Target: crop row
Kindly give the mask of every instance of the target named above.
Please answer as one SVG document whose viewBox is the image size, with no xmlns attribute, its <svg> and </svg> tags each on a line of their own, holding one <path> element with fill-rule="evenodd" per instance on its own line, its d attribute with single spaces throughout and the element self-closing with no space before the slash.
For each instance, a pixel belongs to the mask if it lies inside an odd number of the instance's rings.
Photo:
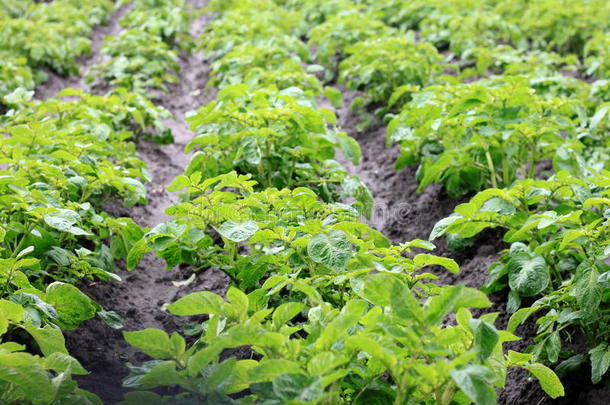
<svg viewBox="0 0 610 405">
<path fill-rule="evenodd" d="M 471 201 L 456 208 L 455 214 L 437 223 L 430 240 L 449 234 L 450 247 L 468 247 L 477 242 L 472 238 L 487 228 L 505 230 L 504 241 L 511 244 L 492 267 L 484 291 L 491 292 L 508 288 L 508 307 L 514 327 L 537 313 L 538 332 L 530 351 L 536 359 L 551 363 L 561 362 L 557 369 L 564 373 L 590 363 L 592 383 L 600 382 L 609 369 L 610 270 L 606 262 L 610 254 L 607 227 L 608 207 L 607 134 L 610 129 L 608 79 L 608 17 L 610 9 L 600 2 L 570 3 L 547 1 L 524 4 L 517 2 L 386 2 L 326 2 L 323 6 L 312 0 L 306 14 L 312 23 L 307 34 L 319 58 L 330 73 L 351 88 L 364 91 L 365 98 L 354 105 L 371 104 L 388 123 L 388 142 L 399 142 L 401 152 L 395 167 L 418 164 L 417 178 L 420 191 L 432 183 L 441 183 L 450 195 L 457 196 L 480 191 Z M 567 350 L 565 343 L 575 334 L 583 334 L 587 349 L 584 353 Z M 448 50 L 443 62 L 436 48 Z M 417 41 L 412 32 L 403 33 L 404 28 L 417 29 Z M 300 2 L 286 2 L 298 8 Z"/>
<path fill-rule="evenodd" d="M 120 25 L 123 29 L 118 35 L 107 37 L 100 54 L 105 58 L 100 64 L 93 67 L 87 78 L 92 82 L 99 78 L 102 84 L 123 87 L 132 91 L 143 92 L 154 88 L 167 91 L 167 83 L 176 83 L 179 79 L 171 72 L 178 73 L 179 69 L 178 59 L 180 50 L 190 48 L 192 41 L 189 34 L 190 23 L 184 0 L 139 0 L 132 3 L 130 8 L 120 21 Z"/>
<path fill-rule="evenodd" d="M 494 313 L 475 318 L 469 309 L 491 306 L 483 292 L 462 286 L 437 286 L 425 268 L 435 265 L 452 272 L 460 271 L 453 260 L 413 250 L 435 248 L 430 242 L 418 240 L 393 247 L 383 235 L 358 220 L 371 207 L 370 195 L 358 178 L 350 177 L 333 159 L 335 147 L 357 163 L 361 154 L 356 142 L 338 130 L 334 112 L 317 106 L 316 98 L 324 94 L 339 103 L 336 91 L 325 88 L 313 73 L 322 68 L 311 64 L 307 47 L 299 38 L 304 29 L 317 29 L 307 10 L 324 11 L 321 2 L 309 10 L 307 1 L 292 9 L 266 0 L 212 1 L 210 8 L 219 14 L 199 40 L 212 67 L 212 85 L 221 88 L 216 99 L 188 117 L 195 135 L 187 150 L 197 150 L 185 172 L 170 184 L 169 191 L 185 190 L 181 202 L 166 209 L 173 219 L 148 231 L 128 254 L 128 267 L 134 267 L 145 252 L 153 250 L 172 267 L 186 263 L 201 271 L 216 266 L 233 280 L 225 298 L 207 291 L 186 295 L 165 308 L 178 316 L 208 316 L 185 329 L 192 341 L 154 328 L 123 333 L 127 341 L 155 359 L 133 367 L 124 385 L 138 390 L 126 394 L 125 404 L 153 403 L 297 403 L 301 404 L 340 403 L 460 403 L 495 404 L 495 387 L 503 387 L 508 367 L 521 367 L 532 373 L 552 397 L 563 395 L 563 387 L 552 371 L 536 361 L 533 354 L 503 352 L 502 343 L 519 339 L 509 331 L 496 330 Z M 392 49 L 408 54 L 406 73 L 393 82 L 397 87 L 424 76 L 419 85 L 427 84 L 439 56 L 434 47 L 417 43 L 397 37 Z M 367 63 L 353 58 L 340 62 L 349 81 Z M 165 398 L 147 389 L 178 385 L 185 392 Z M 248 354 L 243 357 L 226 357 L 227 351 L 246 346 Z M 359 86 L 373 81 L 360 77 Z M 355 203 L 345 204 L 349 196 Z"/>
<path fill-rule="evenodd" d="M 104 202 L 118 199 L 127 207 L 146 202 L 145 182 L 151 181 L 144 163 L 137 157 L 134 139 L 138 135 L 157 136 L 165 130 L 162 120 L 170 116 L 167 111 L 154 105 L 143 95 L 122 87 L 114 89 L 104 96 L 90 95 L 80 90 L 65 89 L 53 100 L 30 102 L 26 87 L 17 87 L 9 105 L 13 108 L 0 118 L 0 239 L 0 402 L 10 404 L 102 404 L 98 396 L 78 388 L 71 376 L 88 373 L 67 351 L 62 331 L 75 329 L 86 320 L 98 315 L 109 327 L 122 328 L 122 320 L 118 314 L 105 310 L 74 286 L 86 280 L 120 280 L 114 272 L 116 259 L 123 259 L 144 233 L 130 218 L 115 218 L 103 211 Z M 1 10 L 13 18 L 2 22 L 2 27 L 16 26 L 23 21 L 33 21 L 41 15 L 40 28 L 82 26 L 78 21 L 86 16 L 90 22 L 103 22 L 90 1 L 85 5 L 59 0 L 49 4 L 2 4 Z M 121 22 L 127 26 L 144 17 L 143 6 L 153 13 L 151 2 L 137 2 Z M 53 63 L 66 63 L 66 73 L 75 73 L 75 54 L 66 55 L 66 59 L 54 59 L 51 53 L 40 64 L 56 67 Z M 26 52 L 38 42 L 33 37 L 20 38 L 19 52 Z M 176 9 L 177 2 L 155 2 L 161 15 Z M 0 85 L 8 87 L 24 84 L 9 76 Z M 83 25 L 78 33 L 83 34 L 91 30 Z M 61 33 L 65 41 L 78 40 Z M 61 46 L 77 50 L 67 43 Z M 166 30 L 168 42 L 172 33 Z M 106 7 L 104 17 L 112 8 Z M 77 37 L 86 44 L 84 37 Z"/>
<path fill-rule="evenodd" d="M 113 8 L 113 3 L 109 0 L 91 0 L 83 4 L 77 0 L 59 0 L 51 2 L 35 2 L 31 0 L 3 0 L 0 4 L 0 54 L 2 61 L 0 68 L 0 104 L 11 105 L 22 99 L 24 92 L 33 90 L 35 84 L 45 81 L 48 77 L 42 68 L 49 68 L 61 74 L 78 74 L 77 57 L 91 52 L 91 32 L 93 27 L 106 21 Z"/>
</svg>

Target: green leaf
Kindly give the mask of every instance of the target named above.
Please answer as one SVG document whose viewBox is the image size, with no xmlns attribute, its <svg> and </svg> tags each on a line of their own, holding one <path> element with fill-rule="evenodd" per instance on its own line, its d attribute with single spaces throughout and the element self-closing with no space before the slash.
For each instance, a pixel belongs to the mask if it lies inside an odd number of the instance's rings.
<svg viewBox="0 0 610 405">
<path fill-rule="evenodd" d="M 196 376 L 209 364 L 214 361 L 218 361 L 217 360 L 224 347 L 217 343 L 216 343 L 199 350 L 193 355 L 188 359 L 187 368 L 188 373 L 190 377 Z"/>
<path fill-rule="evenodd" d="M 287 373 L 293 373 L 301 371 L 300 366 L 296 363 L 288 360 L 278 359 L 270 359 L 262 362 L 258 365 L 248 370 L 247 375 L 249 382 L 253 383 L 256 382 L 261 382 L 272 381 L 279 375 Z"/>
<path fill-rule="evenodd" d="M 547 355 L 548 360 L 552 363 L 557 363 L 561 349 L 561 341 L 560 337 L 559 332 L 555 331 L 546 338 L 544 345 L 544 349 Z"/>
<path fill-rule="evenodd" d="M 342 133 L 338 134 L 339 146 L 343 154 L 348 160 L 354 164 L 359 164 L 361 157 L 361 151 L 360 146 L 357 141 L 353 138 L 345 134 Z"/>
<path fill-rule="evenodd" d="M 121 316 L 117 313 L 113 311 L 107 311 L 103 310 L 99 310 L 97 314 L 104 323 L 108 326 L 114 329 L 123 329 L 123 320 Z"/>
<path fill-rule="evenodd" d="M 586 259 L 577 267 L 575 276 L 573 293 L 576 297 L 579 306 L 584 310 L 591 312 L 597 311 L 602 299 L 602 289 L 598 281 L 599 273 L 595 265 Z"/>
<path fill-rule="evenodd" d="M 218 392 L 222 392 L 223 387 L 231 383 L 233 379 L 237 361 L 234 357 L 232 357 L 219 364 L 213 365 L 207 376 L 205 383 L 205 392 L 210 393 L 215 391 Z"/>
<path fill-rule="evenodd" d="M 171 184 L 167 186 L 167 190 L 171 192 L 176 192 L 181 190 L 189 186 L 190 186 L 191 182 L 189 178 L 185 175 L 178 175 L 171 183 Z"/>
<path fill-rule="evenodd" d="M 273 380 L 272 384 L 274 393 L 280 398 L 285 401 L 300 401 L 314 403 L 324 396 L 324 392 L 320 378 L 310 377 L 303 374 L 291 373 L 286 373 L 278 376 Z"/>
<path fill-rule="evenodd" d="M 75 227 L 74 224 L 78 223 L 81 219 L 80 215 L 76 212 L 72 210 L 60 209 L 55 212 L 49 213 L 43 216 L 44 221 L 51 227 L 58 230 L 76 235 L 92 235 L 78 227 Z"/>
<path fill-rule="evenodd" d="M 486 322 L 476 319 L 470 320 L 470 325 L 474 334 L 474 348 L 479 354 L 480 361 L 483 362 L 492 354 L 499 340 L 498 332 L 494 326 Z"/>
<path fill-rule="evenodd" d="M 452 259 L 437 256 L 428 254 L 420 254 L 414 257 L 414 264 L 421 268 L 432 265 L 437 265 L 443 267 L 453 274 L 459 273 L 459 265 Z"/>
<path fill-rule="evenodd" d="M 255 138 L 246 138 L 242 143 L 240 150 L 241 155 L 243 155 L 244 159 L 249 163 L 253 165 L 258 165 L 261 161 L 262 153 L 259 147 Z"/>
<path fill-rule="evenodd" d="M 145 329 L 143 330 L 130 332 L 128 331 L 123 332 L 123 335 L 126 341 L 131 345 L 141 350 L 150 356 L 159 359 L 170 359 L 173 357 L 173 353 L 170 338 L 165 331 L 155 329 Z"/>
<path fill-rule="evenodd" d="M 24 312 L 24 308 L 20 305 L 7 300 L 0 300 L 0 336 L 6 332 L 10 321 L 12 321 L 16 323 L 21 321 L 23 317 Z"/>
<path fill-rule="evenodd" d="M 426 303 L 426 315 L 425 320 L 430 325 L 437 325 L 444 319 L 447 314 L 454 310 L 457 301 L 461 294 L 462 286 L 444 286 L 441 290 L 439 295 L 430 297 Z"/>
<path fill-rule="evenodd" d="M 236 316 L 247 315 L 249 306 L 249 300 L 247 295 L 243 292 L 237 288 L 231 286 L 227 291 L 226 295 L 231 305 L 234 310 Z"/>
<path fill-rule="evenodd" d="M 517 292 L 520 296 L 529 297 L 539 294 L 546 289 L 550 282 L 550 275 L 549 270 L 543 257 L 538 255 L 533 255 L 527 252 L 522 252 L 513 256 L 508 264 L 509 285 L 511 289 Z"/>
<path fill-rule="evenodd" d="M 230 314 L 227 310 L 227 305 L 223 298 L 216 294 L 208 291 L 203 291 L 190 294 L 181 298 L 167 307 L 168 311 L 175 315 L 183 316 L 187 316 L 207 314 L 213 314 L 221 316 L 229 316 Z"/>
<path fill-rule="evenodd" d="M 68 371 L 73 374 L 80 375 L 87 375 L 88 373 L 76 359 L 72 357 L 67 354 L 58 352 L 54 352 L 46 357 L 43 362 L 44 369 L 53 370 L 59 372 L 64 372 Z"/>
<path fill-rule="evenodd" d="M 218 232 L 224 237 L 234 242 L 241 242 L 246 240 L 255 233 L 259 229 L 257 223 L 250 220 L 242 222 L 238 222 L 230 220 L 225 222 L 218 228 Z"/>
<path fill-rule="evenodd" d="M 488 298 L 485 293 L 477 289 L 468 287 L 462 287 L 460 294 L 457 298 L 455 303 L 454 312 L 461 308 L 486 308 L 491 306 L 491 302 Z"/>
<path fill-rule="evenodd" d="M 288 323 L 288 322 L 302 311 L 304 307 L 304 303 L 298 302 L 289 302 L 280 305 L 274 312 L 272 316 L 273 323 L 276 329 L 278 329 Z"/>
<path fill-rule="evenodd" d="M 136 268 L 136 267 L 142 259 L 145 254 L 151 251 L 151 250 L 144 238 L 136 242 L 132 247 L 129 252 L 127 256 L 127 270 L 131 271 Z"/>
<path fill-rule="evenodd" d="M 348 334 L 348 330 L 358 323 L 358 322 L 365 313 L 367 308 L 367 303 L 362 300 L 351 300 L 343 307 L 339 315 L 334 318 L 322 331 L 316 343 L 316 345 L 319 349 L 326 350 L 330 348 L 336 341 L 346 337 Z"/>
<path fill-rule="evenodd" d="M 307 370 L 310 375 L 318 375 L 320 376 L 325 374 L 339 366 L 346 363 L 349 359 L 344 356 L 342 356 L 331 351 L 324 351 L 318 353 L 314 356 L 310 360 L 307 365 Z"/>
<path fill-rule="evenodd" d="M 340 108 L 342 104 L 342 96 L 341 92 L 337 89 L 329 86 L 324 88 L 324 95 L 331 103 L 335 108 Z"/>
<path fill-rule="evenodd" d="M 524 368 L 531 372 L 538 380 L 542 388 L 550 397 L 554 399 L 565 395 L 564 388 L 561 382 L 557 376 L 552 370 L 545 366 L 539 363 L 532 363 L 534 364 L 525 365 Z"/>
<path fill-rule="evenodd" d="M 310 240 L 307 247 L 308 255 L 314 262 L 323 264 L 334 270 L 344 270 L 349 260 L 353 254 L 352 248 L 346 236 L 343 232 L 337 230 L 333 230 L 326 234 L 315 234 Z"/>
<path fill-rule="evenodd" d="M 94 302 L 73 285 L 59 282 L 54 282 L 47 287 L 46 292 L 46 301 L 56 309 L 62 328 L 66 330 L 72 330 L 77 328 L 82 322 L 96 316 L 97 308 Z"/>
<path fill-rule="evenodd" d="M 487 367 L 476 365 L 470 365 L 459 369 L 454 369 L 450 371 L 451 377 L 459 388 L 477 405 L 496 405 L 496 394 L 494 389 L 486 383 L 494 380 L 494 374 Z"/>
<path fill-rule="evenodd" d="M 484 101 L 476 98 L 468 98 L 456 103 L 449 113 L 449 116 L 452 117 L 468 110 L 485 102 Z"/>
<path fill-rule="evenodd" d="M 510 318 L 506 330 L 511 333 L 514 333 L 518 327 L 524 323 L 535 311 L 535 309 L 528 307 L 526 308 L 522 308 L 516 311 Z"/>
<path fill-rule="evenodd" d="M 610 367 L 610 351 L 606 345 L 602 344 L 593 349 L 589 352 L 591 361 L 591 381 L 595 384 L 599 383 L 604 375 Z"/>
<path fill-rule="evenodd" d="M 35 399 L 37 404 L 49 404 L 54 402 L 55 389 L 52 384 L 45 369 L 42 369 L 34 357 L 26 353 L 14 353 L 0 354 L 0 382 L 8 382 L 18 388 L 25 393 L 35 393 Z"/>
<path fill-rule="evenodd" d="M 47 326 L 43 328 L 39 328 L 32 325 L 26 325 L 22 327 L 34 338 L 42 353 L 47 356 L 57 352 L 59 353 L 68 354 L 65 344 L 65 340 L 61 330 Z"/>
</svg>

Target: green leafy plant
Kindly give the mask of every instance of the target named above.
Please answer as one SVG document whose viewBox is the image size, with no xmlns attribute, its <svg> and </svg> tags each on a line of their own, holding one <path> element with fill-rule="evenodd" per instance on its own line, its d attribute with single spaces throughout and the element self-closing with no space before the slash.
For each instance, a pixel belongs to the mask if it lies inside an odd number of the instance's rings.
<svg viewBox="0 0 610 405">
<path fill-rule="evenodd" d="M 201 337 L 187 349 L 185 340 L 177 334 L 169 336 L 163 331 L 151 329 L 124 333 L 126 340 L 157 360 L 132 368 L 132 373 L 125 381 L 125 385 L 142 390 L 160 386 L 177 385 L 187 391 L 174 399 L 182 401 L 226 401 L 245 404 L 266 403 L 361 403 L 373 399 L 389 404 L 415 403 L 448 404 L 457 401 L 491 404 L 497 403 L 494 386 L 503 386 L 508 366 L 524 367 L 539 379 L 544 389 L 553 397 L 563 395 L 563 387 L 551 370 L 531 360 L 531 355 L 510 352 L 506 357 L 502 351 L 502 343 L 518 338 L 493 326 L 494 313 L 475 320 L 466 307 L 486 307 L 490 304 L 481 292 L 460 286 L 440 288 L 439 293 L 420 303 L 406 284 L 390 274 L 371 274 L 362 276 L 353 282 L 354 297 L 338 309 L 325 304 L 295 301 L 285 303 L 273 309 L 257 309 L 249 296 L 232 287 L 227 293 L 228 301 L 208 291 L 190 294 L 167 307 L 175 315 L 210 314 L 210 320 L 203 323 Z M 221 351 L 241 346 L 249 346 L 256 356 L 246 360 L 229 359 L 221 361 Z M 145 399 L 166 403 L 170 401 L 150 392 L 137 391 L 127 395 L 124 404 L 136 403 Z M 456 313 L 457 326 L 443 325 L 443 320 L 451 313 Z M 226 395 L 241 392 L 246 396 L 233 401 Z"/>
<path fill-rule="evenodd" d="M 219 18 L 212 21 L 208 24 L 199 39 L 198 49 L 203 49 L 206 59 L 213 61 L 219 59 L 239 45 L 249 45 L 256 46 L 262 43 L 267 43 L 273 40 L 276 44 L 282 41 L 287 41 L 285 45 L 293 49 L 298 39 L 290 36 L 296 31 L 298 24 L 298 14 L 279 8 L 272 2 L 263 2 L 256 0 L 257 13 L 256 18 L 252 17 L 250 5 L 246 2 L 241 2 L 239 7 L 233 6 Z M 229 2 L 223 1 L 221 5 L 209 4 L 212 9 L 228 6 Z M 303 46 L 296 44 L 299 49 Z"/>
<path fill-rule="evenodd" d="M 142 91 L 148 88 L 156 88 L 168 91 L 165 83 L 177 83 L 177 77 L 171 73 L 179 71 L 178 54 L 156 36 L 145 31 L 136 30 L 122 31 L 118 36 L 108 39 L 102 48 L 101 53 L 108 57 L 108 61 L 94 67 L 88 76 L 88 81 L 93 81 L 95 77 L 99 77 L 111 85 L 123 87 L 133 91 Z"/>
<path fill-rule="evenodd" d="M 303 21 L 303 24 L 306 31 L 321 24 L 325 23 L 328 19 L 343 13 L 348 14 L 354 12 L 358 12 L 360 8 L 353 1 L 347 0 L 279 0 L 278 3 L 289 9 L 298 11 L 300 17 Z"/>
<path fill-rule="evenodd" d="M 433 75 L 441 71 L 440 56 L 434 46 L 429 43 L 416 43 L 412 37 L 387 37 L 371 39 L 357 43 L 346 48 L 345 53 L 349 56 L 340 63 L 339 81 L 351 89 L 365 91 L 366 102 L 387 105 L 402 105 L 396 99 L 405 94 L 395 93 L 395 91 L 416 86 L 425 86 L 431 83 Z"/>
<path fill-rule="evenodd" d="M 346 268 L 348 260 L 354 255 L 353 244 L 365 246 L 367 242 L 379 247 L 387 247 L 387 240 L 382 235 L 357 221 L 359 212 L 355 207 L 343 205 L 327 205 L 310 189 L 300 188 L 279 190 L 270 188 L 255 193 L 256 182 L 249 180 L 249 176 L 238 176 L 235 172 L 208 179 L 202 179 L 199 171 L 189 176 L 178 176 L 168 189 L 175 191 L 186 188 L 192 199 L 168 208 L 166 212 L 174 217 L 173 221 L 158 226 L 147 233 L 141 242 L 134 246 L 128 257 L 128 267 L 133 268 L 145 252 L 154 250 L 167 261 L 169 268 L 181 263 L 188 263 L 203 267 L 215 266 L 226 272 L 245 291 L 260 286 L 261 280 L 271 274 L 284 275 L 286 284 L 292 275 L 286 275 L 286 263 L 292 263 L 300 268 L 296 273 L 325 275 Z M 218 234 L 223 244 L 215 244 L 209 235 Z M 240 255 L 240 244 L 249 246 L 247 255 Z M 401 261 L 397 251 L 395 260 Z M 227 187 L 236 191 L 228 192 Z"/>
<path fill-rule="evenodd" d="M 505 76 L 483 82 L 456 85 L 432 86 L 413 95 L 413 100 L 405 106 L 402 113 L 392 120 L 388 128 L 388 142 L 399 142 L 401 152 L 395 166 L 399 169 L 410 164 L 419 163 L 418 174 L 419 192 L 432 183 L 442 183 L 450 195 L 457 196 L 489 187 L 508 186 L 518 178 L 535 178 L 538 163 L 554 157 L 559 147 L 581 148 L 576 138 L 576 128 L 572 119 L 576 116 L 578 103 L 554 97 L 548 100 L 538 96 L 527 84 L 523 78 Z"/>
<path fill-rule="evenodd" d="M 605 345 L 610 337 L 608 326 L 610 318 L 610 269 L 604 261 L 610 254 L 608 247 L 608 172 L 604 171 L 585 180 L 562 171 L 548 180 L 524 180 L 505 190 L 489 189 L 477 194 L 470 202 L 457 206 L 455 214 L 438 222 L 431 235 L 431 240 L 447 233 L 469 238 L 488 228 L 499 228 L 505 230 L 504 241 L 511 243 L 510 249 L 503 252 L 499 262 L 491 266 L 486 288 L 490 291 L 510 287 L 508 309 L 514 313 L 509 325 L 511 331 L 534 313 L 539 312 L 543 315 L 536 321 L 539 326 L 532 354 L 553 363 L 566 356 L 561 350 L 563 340 L 569 338 L 570 329 L 576 326 L 584 332 L 589 346 L 593 383 L 599 382 L 608 369 L 599 356 L 607 356 Z M 529 296 L 538 299 L 520 309 L 523 301 L 529 303 Z"/>
<path fill-rule="evenodd" d="M 263 187 L 287 187 L 310 186 L 326 201 L 336 201 L 341 194 L 348 193 L 358 199 L 366 206 L 370 206 L 372 198 L 362 183 L 355 184 L 340 165 L 332 160 L 335 155 L 335 148 L 339 147 L 347 158 L 356 163 L 360 158 L 360 148 L 354 139 L 330 126 L 337 122 L 333 112 L 326 109 L 317 109 L 312 98 L 297 88 L 289 88 L 282 91 L 272 89 L 249 90 L 243 83 L 224 88 L 218 95 L 218 99 L 210 103 L 189 118 L 192 128 L 197 134 L 187 146 L 186 150 L 200 149 L 192 158 L 186 170 L 187 176 L 200 171 L 205 179 L 235 170 L 241 173 L 252 173 L 256 181 Z M 370 208 L 364 211 L 368 215 Z"/>
<path fill-rule="evenodd" d="M 0 35 L 1 40 L 0 52 L 12 54 L 15 58 L 23 57 L 27 59 L 28 65 L 34 68 L 47 66 L 63 74 L 78 73 L 76 58 L 91 51 L 91 40 L 88 38 L 94 25 L 103 22 L 112 9 L 111 2 L 104 0 L 95 0 L 83 5 L 72 0 L 59 0 L 48 4 L 44 3 L 31 7 L 19 18 L 9 18 L 0 21 Z"/>
<path fill-rule="evenodd" d="M 493 46 L 498 43 L 518 43 L 519 39 L 518 25 L 506 20 L 503 16 L 495 12 L 489 7 L 479 5 L 486 2 L 474 2 L 470 0 L 453 2 L 436 2 L 435 10 L 427 15 L 418 23 L 422 39 L 433 43 L 439 47 L 446 47 L 457 56 L 461 56 L 472 48 L 483 46 Z M 471 9 L 474 4 L 475 10 Z"/>
<path fill-rule="evenodd" d="M 13 59 L 7 55 L 0 67 L 0 102 L 3 104 L 7 104 L 3 98 L 8 95 L 19 89 L 32 90 L 35 85 L 34 75 L 25 58 L 15 58 Z"/>
<path fill-rule="evenodd" d="M 610 17 L 610 11 L 606 3 L 602 0 L 594 0 L 580 3 L 576 3 L 563 0 L 549 0 L 533 2 L 522 1 L 500 1 L 496 7 L 496 11 L 509 21 L 519 26 L 528 42 L 528 46 L 535 49 L 548 50 L 553 50 L 563 53 L 571 53 L 580 54 L 588 39 L 597 31 L 601 31 L 607 28 L 607 22 Z"/>
<path fill-rule="evenodd" d="M 331 17 L 325 23 L 315 26 L 308 34 L 309 40 L 307 45 L 314 47 L 316 58 L 320 63 L 330 69 L 335 70 L 338 64 L 337 59 L 341 60 L 347 47 L 362 41 L 387 36 L 394 32 L 383 23 L 368 16 L 357 12 L 352 13 L 337 15 Z"/>
<path fill-rule="evenodd" d="M 76 382 L 72 379 L 72 375 L 82 375 L 88 373 L 76 359 L 68 355 L 61 330 L 50 327 L 44 327 L 36 326 L 30 309 L 12 301 L 0 299 L 0 401 L 9 405 L 26 404 L 71 404 L 102 405 L 101 400 L 95 395 L 79 388 Z M 10 340 L 10 335 L 16 335 L 20 332 L 26 334 L 34 341 L 40 354 L 31 354 L 25 351 L 26 345 Z M 47 311 L 54 310 L 52 306 L 47 305 Z"/>
<path fill-rule="evenodd" d="M 189 32 L 190 23 L 184 0 L 138 0 L 124 17 L 120 20 L 120 26 L 130 29 L 138 28 L 137 29 L 151 34 L 158 38 L 163 42 L 176 47 L 182 47 L 188 50 L 192 44 Z"/>
<path fill-rule="evenodd" d="M 249 77 L 255 72 L 273 72 L 293 74 L 304 76 L 307 70 L 300 64 L 308 59 L 308 52 L 304 44 L 296 39 L 292 40 L 288 39 L 280 41 L 273 40 L 266 43 L 260 43 L 256 45 L 239 45 L 212 64 L 212 79 L 208 85 L 221 88 L 228 85 L 247 82 Z M 281 84 L 287 82 L 281 88 L 291 87 L 290 77 L 284 78 L 278 75 L 273 77 L 278 82 L 268 84 Z M 308 82 L 301 80 L 294 83 L 302 86 Z"/>
<path fill-rule="evenodd" d="M 586 73 L 589 75 L 595 75 L 601 78 L 607 78 L 610 74 L 610 34 L 607 33 L 597 32 L 590 41 L 588 41 L 584 48 L 585 64 L 587 68 Z"/>
</svg>

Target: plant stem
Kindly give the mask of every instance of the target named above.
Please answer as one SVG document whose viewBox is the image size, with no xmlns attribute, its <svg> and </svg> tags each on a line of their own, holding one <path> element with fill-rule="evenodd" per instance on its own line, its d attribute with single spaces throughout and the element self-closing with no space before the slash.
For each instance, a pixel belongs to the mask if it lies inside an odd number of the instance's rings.
<svg viewBox="0 0 610 405">
<path fill-rule="evenodd" d="M 530 157 L 530 164 L 528 173 L 528 177 L 529 179 L 533 179 L 535 175 L 536 163 L 536 156 L 537 158 L 535 144 L 531 146 L 532 149 Z"/>
<path fill-rule="evenodd" d="M 498 184 L 497 184 L 495 168 L 491 154 L 490 154 L 488 149 L 486 147 L 485 151 L 485 155 L 487 160 L 488 168 L 489 168 L 492 185 L 493 188 L 498 188 Z"/>
</svg>

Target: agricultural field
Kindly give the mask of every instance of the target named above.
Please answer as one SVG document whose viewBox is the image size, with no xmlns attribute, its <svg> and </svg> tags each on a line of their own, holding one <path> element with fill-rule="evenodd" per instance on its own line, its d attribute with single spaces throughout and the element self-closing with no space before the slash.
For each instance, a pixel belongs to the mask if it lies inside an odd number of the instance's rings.
<svg viewBox="0 0 610 405">
<path fill-rule="evenodd" d="M 512 405 L 610 405 L 610 1 L 601 0 L 0 0 L 0 405 L 192 405 L 265 404 L 310 405 Z"/>
</svg>

